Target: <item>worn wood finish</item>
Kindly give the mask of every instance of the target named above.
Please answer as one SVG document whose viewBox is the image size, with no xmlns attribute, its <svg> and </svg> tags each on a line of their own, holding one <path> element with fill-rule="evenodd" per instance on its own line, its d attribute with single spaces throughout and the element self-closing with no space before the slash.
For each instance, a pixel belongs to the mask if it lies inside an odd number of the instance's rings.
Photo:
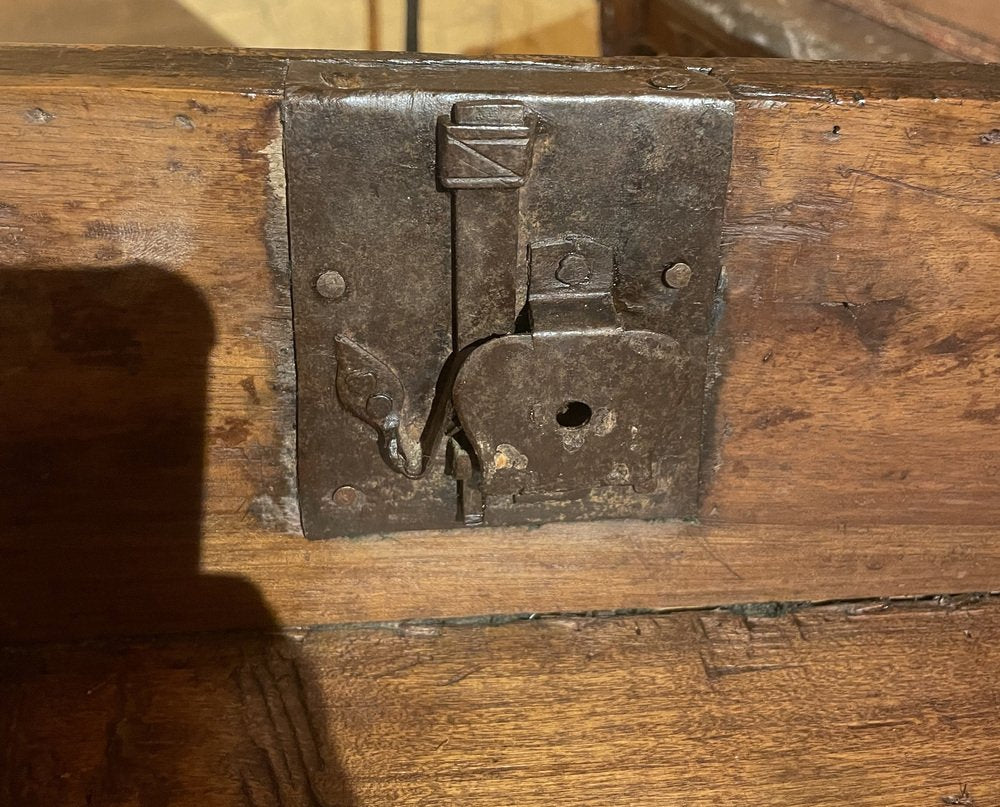
<svg viewBox="0 0 1000 807">
<path fill-rule="evenodd" d="M 1000 555 L 995 528 L 944 527 L 807 529 L 774 525 L 716 527 L 627 521 L 575 526 L 547 526 L 536 530 L 392 536 L 363 540 L 310 543 L 298 537 L 257 532 L 204 536 L 199 559 L 193 541 L 127 543 L 119 536 L 110 546 L 91 543 L 84 553 L 79 539 L 5 552 L 3 637 L 9 641 L 52 641 L 102 635 L 126 635 L 280 625 L 305 625 L 423 617 L 570 612 L 606 609 L 717 605 L 738 601 L 828 599 L 996 590 Z"/>
<path fill-rule="evenodd" d="M 975 603 L 866 604 L 809 608 L 777 616 L 733 611 L 699 611 L 618 618 L 558 618 L 501 625 L 371 627 L 268 636 L 224 636 L 0 651 L 0 744 L 6 751 L 0 778 L 0 802 L 19 806 L 152 804 L 199 807 L 242 805 L 659 805 L 663 804 L 916 807 L 946 803 L 986 806 L 1000 803 L 1000 676 L 1000 607 L 995 600 Z"/>
<path fill-rule="evenodd" d="M 160 92 L 168 90 L 186 91 L 203 89 L 236 95 L 243 93 L 281 96 L 286 64 L 277 54 L 262 50 L 252 51 L 229 48 L 204 48 L 194 49 L 87 46 L 5 45 L 0 48 L 0 85 L 34 88 L 37 92 L 60 84 L 90 90 L 101 87 L 112 87 L 120 91 L 145 87 Z M 85 148 L 88 141 L 83 133 L 74 129 L 72 134 Z"/>
<path fill-rule="evenodd" d="M 147 577 L 176 582 L 197 575 L 200 538 L 217 518 L 296 528 L 293 476 L 294 404 L 286 245 L 283 227 L 284 181 L 279 110 L 285 66 L 274 58 L 217 53 L 99 49 L 12 48 L 0 54 L 0 134 L 7 145 L 0 160 L 0 422 L 0 551 L 3 557 L 0 611 L 4 635 L 32 634 L 31 624 L 114 624 L 120 611 L 139 613 L 146 630 L 168 622 L 174 600 L 199 601 L 192 612 L 229 608 L 260 624 L 266 609 L 254 587 L 237 578 L 167 589 L 146 588 Z"/>
<path fill-rule="evenodd" d="M 705 517 L 726 522 L 877 524 L 1000 524 L 1000 350 L 1000 313 L 995 304 L 1000 295 L 1000 156 L 996 102 L 979 97 L 947 98 L 947 83 L 927 82 L 922 97 L 900 97 L 899 86 L 871 84 L 860 72 L 837 92 L 814 81 L 811 100 L 789 100 L 780 92 L 763 90 L 749 73 L 733 79 L 736 91 L 759 96 L 744 106 L 739 122 L 724 245 L 729 284 L 721 338 L 723 387 L 716 422 L 719 443 L 718 468 L 705 503 Z"/>
<path fill-rule="evenodd" d="M 717 62 L 714 67 L 738 97 L 737 139 L 726 243 L 728 290 L 715 349 L 720 366 L 702 517 L 699 524 L 619 522 L 308 543 L 298 534 L 293 475 L 294 408 L 278 100 L 285 70 L 280 55 L 15 48 L 0 52 L 0 128 L 5 144 L 0 182 L 0 278 L 13 293 L 1 299 L 0 379 L 6 464 L 2 466 L 0 630 L 15 640 L 230 627 L 613 608 L 712 605 L 736 600 L 813 599 L 995 589 L 1000 576 L 996 524 L 1000 515 L 1000 449 L 995 439 L 999 357 L 995 348 L 998 240 L 997 68 Z"/>
</svg>

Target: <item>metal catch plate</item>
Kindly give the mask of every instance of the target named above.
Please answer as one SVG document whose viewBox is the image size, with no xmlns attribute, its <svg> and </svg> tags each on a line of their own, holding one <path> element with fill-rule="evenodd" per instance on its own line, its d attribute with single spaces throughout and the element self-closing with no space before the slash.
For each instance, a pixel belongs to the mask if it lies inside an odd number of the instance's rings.
<svg viewBox="0 0 1000 807">
<path fill-rule="evenodd" d="M 696 71 L 568 65 L 432 61 L 360 62 L 293 62 L 285 118 L 299 413 L 299 488 L 305 532 L 311 538 L 480 524 L 510 524 L 580 518 L 691 516 L 697 506 L 708 332 L 719 275 L 720 230 L 731 155 L 733 104 L 721 83 Z"/>
</svg>

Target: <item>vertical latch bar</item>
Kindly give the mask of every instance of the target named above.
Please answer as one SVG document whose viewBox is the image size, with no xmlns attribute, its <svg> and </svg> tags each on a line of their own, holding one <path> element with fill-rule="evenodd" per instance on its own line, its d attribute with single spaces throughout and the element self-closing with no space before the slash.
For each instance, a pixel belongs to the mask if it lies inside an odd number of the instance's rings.
<svg viewBox="0 0 1000 807">
<path fill-rule="evenodd" d="M 454 347 L 461 350 L 485 338 L 512 333 L 520 299 L 524 296 L 525 279 L 518 260 L 518 228 L 519 188 L 524 184 L 530 166 L 535 119 L 521 102 L 507 100 L 476 101 L 454 103 L 451 115 L 440 118 L 438 136 L 440 184 L 452 192 L 452 229 L 454 285 Z"/>
</svg>

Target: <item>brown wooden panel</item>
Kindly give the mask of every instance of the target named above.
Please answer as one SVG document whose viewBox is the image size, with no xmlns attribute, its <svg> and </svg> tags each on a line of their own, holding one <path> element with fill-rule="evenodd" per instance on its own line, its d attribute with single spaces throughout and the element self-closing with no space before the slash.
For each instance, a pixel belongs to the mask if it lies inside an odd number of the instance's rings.
<svg viewBox="0 0 1000 807">
<path fill-rule="evenodd" d="M 296 530 L 293 460 L 294 379 L 292 375 L 281 136 L 279 111 L 284 65 L 271 59 L 194 52 L 19 48 L 0 52 L 0 136 L 6 144 L 0 159 L 0 452 L 0 550 L 3 554 L 0 617 L 4 633 L 31 632 L 30 624 L 117 624 L 117 610 L 146 613 L 146 627 L 168 620 L 176 600 L 198 602 L 191 612 L 211 613 L 215 606 L 255 615 L 265 609 L 254 587 L 238 579 L 153 593 L 147 579 L 172 580 L 196 576 L 201 539 L 219 513 L 238 529 L 242 520 Z"/>
<path fill-rule="evenodd" d="M 859 75 L 836 91 L 817 87 L 813 99 L 797 99 L 764 90 L 746 75 L 733 81 L 739 91 L 759 96 L 741 107 L 725 235 L 728 294 L 720 344 L 723 356 L 722 387 L 717 415 L 718 469 L 702 511 L 712 521 L 829 524 L 1000 524 L 1000 350 L 1000 274 L 1000 150 L 995 142 L 997 103 L 977 97 L 949 97 L 947 82 L 904 96 L 890 82 L 876 87 Z"/>
<path fill-rule="evenodd" d="M 810 65 L 741 60 L 714 66 L 738 97 L 737 141 L 726 245 L 729 286 L 717 345 L 722 367 L 702 524 L 619 522 L 308 543 L 298 533 L 294 486 L 294 403 L 278 96 L 285 64 L 263 54 L 21 49 L 1 51 L 0 280 L 16 293 L 0 297 L 3 432 L 0 629 L 16 639 L 454 615 L 717 604 L 736 600 L 829 598 L 995 589 L 1000 575 L 996 526 L 1000 503 L 994 419 L 998 386 L 995 348 L 998 233 L 997 68 L 977 66 Z"/>
<path fill-rule="evenodd" d="M 0 650 L 0 745 L 6 749 L 0 776 L 0 802 L 17 806 L 153 804 L 200 807 L 231 805 L 629 805 L 700 804 L 913 807 L 941 804 L 990 805 L 1000 802 L 1000 676 L 1000 604 L 988 600 L 963 607 L 936 603 L 818 607 L 777 615 L 700 610 L 660 616 L 548 619 L 494 626 L 390 626 L 261 636 L 209 636 L 133 643 Z"/>
</svg>

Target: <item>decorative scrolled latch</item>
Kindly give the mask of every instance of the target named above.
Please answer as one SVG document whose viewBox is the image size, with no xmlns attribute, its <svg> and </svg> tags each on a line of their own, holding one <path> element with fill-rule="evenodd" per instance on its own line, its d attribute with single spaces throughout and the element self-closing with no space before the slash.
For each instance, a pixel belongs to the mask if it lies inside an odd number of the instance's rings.
<svg viewBox="0 0 1000 807">
<path fill-rule="evenodd" d="M 719 241 L 732 138 L 732 103 L 721 84 L 700 72 L 526 65 L 423 65 L 419 61 L 390 67 L 320 62 L 295 63 L 285 113 L 294 318 L 299 402 L 298 461 L 300 496 L 306 536 L 320 538 L 401 529 L 610 517 L 683 517 L 693 514 L 697 503 L 709 329 L 720 269 Z"/>
</svg>

